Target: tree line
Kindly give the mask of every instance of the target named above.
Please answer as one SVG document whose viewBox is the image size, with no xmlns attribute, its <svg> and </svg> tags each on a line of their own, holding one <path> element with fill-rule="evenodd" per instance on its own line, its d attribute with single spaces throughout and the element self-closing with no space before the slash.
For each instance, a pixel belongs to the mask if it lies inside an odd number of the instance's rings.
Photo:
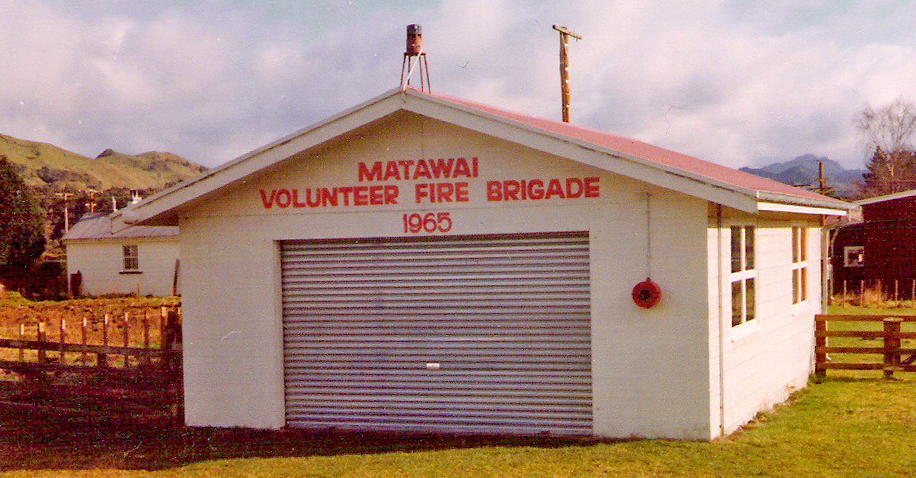
<svg viewBox="0 0 916 478">
<path fill-rule="evenodd" d="M 860 197 L 865 198 L 878 196 L 916 189 L 916 150 L 912 142 L 916 129 L 916 105 L 910 101 L 900 98 L 893 102 L 876 110 L 868 105 L 856 116 L 854 123 L 859 133 L 861 145 L 868 156 L 866 160 L 866 172 L 861 187 Z"/>
<path fill-rule="evenodd" d="M 131 191 L 126 188 L 112 188 L 104 191 L 82 190 L 49 186 L 29 187 L 22 178 L 17 169 L 4 155 L 0 155 L 0 281 L 5 287 L 34 297 L 51 298 L 65 294 L 60 285 L 65 283 L 65 265 L 59 258 L 65 257 L 65 248 L 61 240 L 67 230 L 88 214 L 108 214 L 129 204 L 132 198 Z M 137 191 L 142 196 L 152 194 L 155 190 L 146 189 Z"/>
</svg>

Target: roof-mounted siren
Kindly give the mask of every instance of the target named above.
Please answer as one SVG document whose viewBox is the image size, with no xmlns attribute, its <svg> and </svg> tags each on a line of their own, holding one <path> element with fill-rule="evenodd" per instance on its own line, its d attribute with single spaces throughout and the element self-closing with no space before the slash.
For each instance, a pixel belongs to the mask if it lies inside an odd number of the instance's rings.
<svg viewBox="0 0 916 478">
<path fill-rule="evenodd" d="M 407 34 L 406 49 L 402 63 L 401 86 L 402 90 L 406 89 L 410 82 L 410 78 L 414 72 L 415 68 L 419 69 L 421 86 L 421 91 L 431 92 L 431 88 L 428 64 L 424 50 L 424 45 L 421 26 L 417 24 L 412 24 L 407 26 Z"/>
</svg>

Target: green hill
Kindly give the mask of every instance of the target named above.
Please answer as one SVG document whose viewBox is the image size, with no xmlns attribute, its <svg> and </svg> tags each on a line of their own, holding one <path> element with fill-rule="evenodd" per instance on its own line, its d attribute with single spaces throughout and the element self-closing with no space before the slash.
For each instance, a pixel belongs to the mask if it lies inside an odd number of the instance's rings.
<svg viewBox="0 0 916 478">
<path fill-rule="evenodd" d="M 93 189 L 101 191 L 113 188 L 144 189 L 158 189 L 197 176 L 207 168 L 170 153 L 148 152 L 134 156 L 107 150 L 94 159 L 45 143 L 23 140 L 0 134 L 0 155 L 6 156 L 29 186 L 46 187 L 56 190 L 80 190 Z"/>
</svg>

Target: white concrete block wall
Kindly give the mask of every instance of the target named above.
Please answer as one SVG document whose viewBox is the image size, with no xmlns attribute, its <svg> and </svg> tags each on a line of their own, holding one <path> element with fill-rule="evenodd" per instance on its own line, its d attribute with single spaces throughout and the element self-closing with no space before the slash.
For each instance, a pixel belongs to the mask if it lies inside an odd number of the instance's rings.
<svg viewBox="0 0 916 478">
<path fill-rule="evenodd" d="M 452 214 L 454 235 L 588 230 L 591 240 L 594 432 L 604 436 L 659 436 L 698 439 L 710 439 L 708 330 L 707 311 L 707 202 L 648 187 L 640 183 L 442 123 L 406 116 L 378 124 L 378 128 L 319 152 L 300 155 L 282 167 L 266 172 L 185 211 L 180 219 L 184 297 L 186 417 L 190 425 L 278 428 L 285 425 L 283 385 L 282 324 L 278 241 L 293 239 L 404 236 L 402 215 L 409 210 L 448 210 Z M 437 206 L 409 204 L 369 208 L 344 207 L 321 210 L 264 208 L 258 190 L 354 184 L 357 162 L 479 156 L 481 179 L 473 181 L 475 202 Z M 601 176 L 601 199 L 489 204 L 481 200 L 485 180 L 542 177 Z M 665 291 L 661 304 L 652 310 L 639 309 L 630 299 L 633 286 L 647 277 L 646 258 L 651 259 L 652 277 Z M 652 193 L 652 253 L 646 254 L 646 193 Z"/>
<path fill-rule="evenodd" d="M 126 241 L 114 240 L 83 240 L 69 241 L 67 245 L 67 263 L 68 275 L 80 271 L 82 275 L 82 289 L 84 294 L 95 296 L 110 294 L 136 294 L 139 288 L 140 295 L 169 296 L 173 295 L 173 284 L 176 261 L 179 257 L 179 242 L 177 237 L 170 239 L 139 239 Z M 123 248 L 124 244 L 136 244 L 138 248 L 139 273 L 123 273 Z"/>
</svg>

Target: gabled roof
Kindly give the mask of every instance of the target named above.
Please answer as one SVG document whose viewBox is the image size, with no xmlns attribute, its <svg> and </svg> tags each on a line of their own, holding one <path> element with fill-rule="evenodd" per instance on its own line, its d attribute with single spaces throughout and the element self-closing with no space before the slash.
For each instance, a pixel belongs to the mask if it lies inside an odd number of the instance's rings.
<svg viewBox="0 0 916 478">
<path fill-rule="evenodd" d="M 96 214 L 82 217 L 61 239 L 65 242 L 75 240 L 98 240 L 121 239 L 162 238 L 177 238 L 180 228 L 173 226 L 132 226 L 115 230 L 112 226 L 112 222 L 110 216 L 103 214 Z"/>
<path fill-rule="evenodd" d="M 860 206 L 865 205 L 882 202 L 911 197 L 916 195 L 916 189 L 910 190 L 886 195 L 869 198 L 864 199 L 852 202 L 852 204 Z"/>
<path fill-rule="evenodd" d="M 779 211 L 814 214 L 843 215 L 853 207 L 848 203 L 634 140 L 565 123 L 533 117 L 443 95 L 397 88 L 354 108 L 238 158 L 189 181 L 175 186 L 117 214 L 125 223 L 162 224 L 177 224 L 177 209 L 193 203 L 266 168 L 280 163 L 295 154 L 320 145 L 348 132 L 400 111 L 408 111 L 526 146 L 604 170 L 748 212 Z"/>
</svg>

